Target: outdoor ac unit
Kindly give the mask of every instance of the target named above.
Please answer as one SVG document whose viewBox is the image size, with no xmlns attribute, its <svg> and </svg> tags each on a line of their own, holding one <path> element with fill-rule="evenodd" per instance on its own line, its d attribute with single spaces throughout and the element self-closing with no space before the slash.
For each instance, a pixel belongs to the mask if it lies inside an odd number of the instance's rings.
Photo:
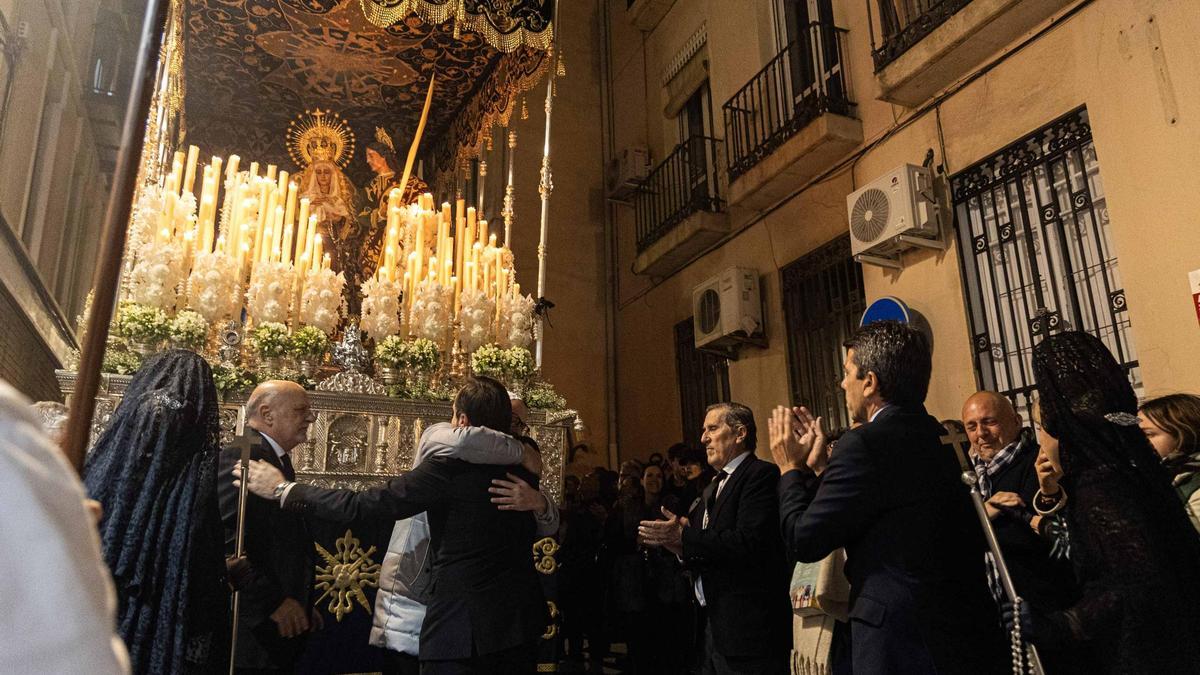
<svg viewBox="0 0 1200 675">
<path fill-rule="evenodd" d="M 758 275 L 755 269 L 731 267 L 693 289 L 693 315 L 696 348 L 727 348 L 742 343 L 760 344 L 764 337 L 762 310 Z"/>
<path fill-rule="evenodd" d="M 647 177 L 649 168 L 649 151 L 643 147 L 631 147 L 625 149 L 616 157 L 611 160 L 607 169 L 607 185 L 610 198 L 617 201 L 627 201 L 634 196 Z"/>
<path fill-rule="evenodd" d="M 847 196 L 847 203 L 852 252 L 858 262 L 900 268 L 900 254 L 908 248 L 921 247 L 944 249 L 941 235 L 939 207 L 933 193 L 932 176 L 929 169 L 905 163 Z"/>
</svg>

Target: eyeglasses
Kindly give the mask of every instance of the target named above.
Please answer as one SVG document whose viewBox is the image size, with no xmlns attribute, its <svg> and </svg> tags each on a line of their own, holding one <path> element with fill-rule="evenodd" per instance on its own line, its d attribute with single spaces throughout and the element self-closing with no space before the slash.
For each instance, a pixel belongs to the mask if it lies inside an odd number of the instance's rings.
<svg viewBox="0 0 1200 675">
<path fill-rule="evenodd" d="M 529 430 L 529 426 L 522 420 L 514 415 L 511 422 L 511 428 L 514 433 L 522 435 L 526 435 Z"/>
</svg>

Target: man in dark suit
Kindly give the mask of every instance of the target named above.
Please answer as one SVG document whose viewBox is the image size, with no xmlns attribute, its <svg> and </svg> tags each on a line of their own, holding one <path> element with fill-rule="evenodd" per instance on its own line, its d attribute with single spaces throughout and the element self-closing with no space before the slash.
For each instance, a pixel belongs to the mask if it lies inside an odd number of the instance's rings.
<svg viewBox="0 0 1200 675">
<path fill-rule="evenodd" d="M 638 532 L 646 545 L 664 547 L 679 556 L 693 575 L 695 598 L 700 610 L 703 649 L 700 658 L 701 673 L 720 675 L 739 673 L 787 673 L 791 641 L 790 605 L 788 598 L 789 575 L 778 531 L 778 506 L 775 490 L 779 474 L 777 467 L 755 457 L 756 427 L 752 411 L 740 403 L 720 403 L 708 408 L 701 440 L 705 446 L 708 462 L 718 473 L 696 501 L 686 518 L 679 518 L 664 509 L 665 521 L 642 521 Z"/>
<path fill-rule="evenodd" d="M 540 583 L 531 561 L 531 548 L 535 538 L 535 521 L 523 512 L 497 509 L 488 493 L 494 479 L 504 479 L 509 471 L 536 487 L 538 478 L 523 467 L 471 464 L 454 458 L 430 457 L 412 471 L 390 481 L 387 485 L 359 492 L 318 488 L 287 481 L 275 467 L 252 462 L 248 484 L 250 491 L 280 500 L 285 511 L 328 520 L 345 521 L 359 518 L 402 519 L 427 510 L 431 535 L 433 590 L 421 632 L 419 649 L 422 673 L 526 673 L 534 671 L 537 642 L 547 626 L 547 614 Z M 500 383 L 488 378 L 471 378 L 454 401 L 454 426 L 482 426 L 505 433 L 510 429 L 512 412 L 508 394 Z"/>
<path fill-rule="evenodd" d="M 817 431 L 785 406 L 775 409 L 769 427 L 772 453 L 783 472 L 779 485 L 782 530 L 791 559 L 802 562 L 817 562 L 839 547 L 846 548 L 845 573 L 851 587 L 850 610 L 852 668 L 855 673 L 997 673 L 1008 670 L 1003 640 L 988 592 L 984 568 L 985 543 L 952 451 L 939 442 L 944 429 L 923 407 L 931 372 L 931 351 L 923 333 L 897 321 L 868 324 L 846 342 L 845 376 L 842 383 L 853 419 L 863 425 L 842 436 L 831 459 L 809 457 Z"/>
<path fill-rule="evenodd" d="M 312 611 L 309 599 L 313 573 L 312 541 L 301 515 L 281 511 L 277 502 L 249 494 L 246 500 L 244 546 L 248 567 L 245 583 L 240 583 L 238 639 L 235 663 L 239 673 L 291 672 L 303 648 L 304 635 L 319 622 L 319 614 Z M 296 476 L 289 456 L 292 449 L 306 440 L 308 427 L 313 418 L 306 392 L 297 384 L 284 381 L 262 382 L 253 392 L 247 404 L 247 434 L 257 439 L 250 453 L 252 459 L 268 463 L 291 481 Z M 227 555 L 234 554 L 239 492 L 231 480 L 221 479 L 218 493 L 222 518 L 225 524 Z M 223 449 L 220 458 L 220 476 L 227 476 L 240 459 L 239 449 L 232 447 Z"/>
</svg>

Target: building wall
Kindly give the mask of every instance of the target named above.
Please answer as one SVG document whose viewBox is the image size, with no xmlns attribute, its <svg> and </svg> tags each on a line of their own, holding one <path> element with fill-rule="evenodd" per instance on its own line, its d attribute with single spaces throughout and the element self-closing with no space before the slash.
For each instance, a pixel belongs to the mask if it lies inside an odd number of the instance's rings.
<svg viewBox="0 0 1200 675">
<path fill-rule="evenodd" d="M 114 150 L 106 144 L 124 103 L 120 96 L 97 96 L 92 90 L 92 47 L 101 15 L 110 17 L 106 40 L 129 39 L 122 25 L 137 25 L 141 19 L 126 7 L 128 0 L 0 0 L 0 12 L 9 29 L 3 37 L 14 57 L 0 63 L 0 87 L 12 75 L 11 90 L 2 102 L 3 122 L 0 139 L 0 226 L 6 230 L 0 238 L 0 293 L 5 298 L 4 315 L 14 319 L 0 335 L 0 375 L 36 399 L 58 396 L 52 369 L 61 366 L 75 343 L 74 318 L 83 308 L 95 267 L 108 183 L 103 162 Z M 131 58 L 136 46 L 131 43 L 126 50 Z"/>
<path fill-rule="evenodd" d="M 638 277 L 629 270 L 635 253 L 633 210 L 624 206 L 614 215 L 618 236 L 617 364 L 619 387 L 618 417 L 622 458 L 644 456 L 677 440 L 679 410 L 671 326 L 690 315 L 691 287 L 730 265 L 752 266 L 763 276 L 769 348 L 746 348 L 729 367 L 733 398 L 749 404 L 760 417 L 789 398 L 778 269 L 846 230 L 845 198 L 854 188 L 903 163 L 920 164 L 928 148 L 949 174 L 959 171 L 1079 106 L 1087 105 L 1116 240 L 1116 248 L 1147 394 L 1200 388 L 1200 360 L 1194 357 L 1200 338 L 1187 283 L 1187 271 L 1200 268 L 1200 229 L 1195 227 L 1191 203 L 1200 175 L 1200 161 L 1192 151 L 1200 139 L 1200 46 L 1191 38 L 1200 26 L 1200 5 L 1166 0 L 1097 0 L 1076 4 L 995 55 L 994 60 L 918 109 L 880 102 L 870 54 L 865 1 L 834 0 L 836 24 L 849 29 L 848 64 L 865 140 L 840 169 L 765 213 L 731 210 L 732 238 L 664 280 Z M 774 30 L 762 19 L 770 2 L 760 0 L 749 10 L 717 2 L 676 2 L 668 16 L 649 34 L 636 33 L 624 19 L 624 2 L 612 2 L 612 65 L 615 147 L 646 144 L 658 159 L 676 142 L 662 134 L 659 72 L 703 20 L 709 31 L 710 78 L 715 112 L 774 54 Z M 959 254 L 951 231 L 946 252 L 908 252 L 902 272 L 867 266 L 863 274 L 868 302 L 886 295 L 898 296 L 929 319 L 934 337 L 934 381 L 926 405 L 938 417 L 957 417 L 963 399 L 976 387 L 960 274 Z"/>
<path fill-rule="evenodd" d="M 543 374 L 567 400 L 569 407 L 578 410 L 585 428 L 577 439 L 588 444 L 588 451 L 576 455 L 580 467 L 608 464 L 609 426 L 606 321 L 608 263 L 605 257 L 605 218 L 601 123 L 601 2 L 573 2 L 569 13 L 556 23 L 557 39 L 563 51 L 566 77 L 559 79 L 553 105 L 551 136 L 553 190 L 550 197 L 546 252 L 547 264 L 545 296 L 556 304 L 545 330 Z M 523 293 L 537 295 L 540 198 L 538 187 L 544 139 L 546 86 L 544 82 L 526 95 L 527 120 L 514 115 L 510 126 L 518 135 L 515 163 L 515 219 L 513 243 L 517 279 Z M 504 176 L 501 166 L 488 166 L 489 180 Z"/>
</svg>

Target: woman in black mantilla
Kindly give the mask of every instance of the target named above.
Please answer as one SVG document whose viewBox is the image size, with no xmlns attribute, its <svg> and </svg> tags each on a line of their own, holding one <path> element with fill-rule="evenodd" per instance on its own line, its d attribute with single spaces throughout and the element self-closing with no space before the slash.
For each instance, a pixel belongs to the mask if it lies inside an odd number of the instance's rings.
<svg viewBox="0 0 1200 675">
<path fill-rule="evenodd" d="M 121 402 L 87 460 L 83 476 L 90 496 L 101 503 L 104 516 L 99 526 L 104 556 L 118 591 L 118 631 L 126 642 L 134 673 L 172 674 L 224 672 L 228 666 L 228 594 L 224 556 L 224 539 L 216 494 L 219 422 L 216 390 L 209 365 L 195 353 L 176 349 L 150 357 L 133 377 Z"/>
<path fill-rule="evenodd" d="M 1200 673 L 1200 539 L 1190 524 L 1162 466 L 1137 424 L 1137 400 L 1125 373 L 1099 339 L 1078 331 L 1049 337 L 1033 349 L 1033 367 L 1039 395 L 1038 435 L 1042 449 L 1054 463 L 1060 461 L 1063 474 L 1057 494 L 1035 496 L 1035 506 L 1043 515 L 1062 510 L 1070 534 L 1071 556 L 1083 593 L 1075 607 L 1040 615 L 1035 608 L 1022 612 L 1022 629 L 1037 645 L 1082 647 L 1094 655 L 1107 673 Z"/>
</svg>

